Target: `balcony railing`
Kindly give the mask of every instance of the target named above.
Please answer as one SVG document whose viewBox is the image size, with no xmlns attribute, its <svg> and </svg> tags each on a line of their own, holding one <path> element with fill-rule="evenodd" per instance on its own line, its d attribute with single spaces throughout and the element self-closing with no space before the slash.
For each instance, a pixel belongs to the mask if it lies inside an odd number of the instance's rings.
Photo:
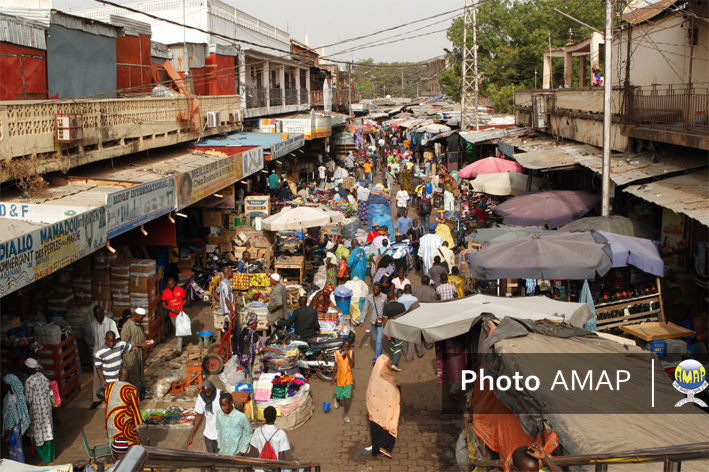
<svg viewBox="0 0 709 472">
<path fill-rule="evenodd" d="M 297 105 L 298 103 L 298 92 L 300 92 L 296 89 L 286 89 L 285 91 L 286 101 L 286 105 Z"/>
<path fill-rule="evenodd" d="M 307 89 L 300 89 L 300 101 L 301 105 L 307 105 L 309 102 L 309 93 Z"/>
<path fill-rule="evenodd" d="M 282 90 L 279 88 L 271 88 L 270 91 L 270 106 L 274 107 L 281 106 L 283 105 L 283 101 L 281 95 Z"/>
<path fill-rule="evenodd" d="M 668 85 L 650 85 L 652 86 L 633 87 L 627 90 L 629 118 L 636 123 L 669 125 L 673 127 L 682 127 L 685 131 L 693 128 L 702 130 L 706 132 L 709 128 L 709 89 L 700 87 Z"/>
<path fill-rule="evenodd" d="M 259 87 L 246 87 L 246 96 L 247 108 L 259 108 L 267 106 L 266 101 L 266 89 Z"/>
</svg>

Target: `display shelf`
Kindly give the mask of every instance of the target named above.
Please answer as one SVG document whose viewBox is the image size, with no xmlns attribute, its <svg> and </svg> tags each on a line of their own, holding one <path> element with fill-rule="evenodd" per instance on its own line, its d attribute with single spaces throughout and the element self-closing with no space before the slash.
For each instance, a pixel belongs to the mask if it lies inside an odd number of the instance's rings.
<svg viewBox="0 0 709 472">
<path fill-rule="evenodd" d="M 647 321 L 665 321 L 664 316 L 661 283 L 659 276 L 656 281 L 657 292 L 637 297 L 595 305 L 597 316 L 597 329 L 600 331 L 608 330 L 622 325 Z M 625 308 L 641 305 L 648 305 L 652 303 L 651 309 L 627 315 L 614 316 L 610 315 L 613 311 L 624 312 Z"/>
<path fill-rule="evenodd" d="M 78 353 L 74 335 L 70 334 L 57 345 L 44 345 L 36 356 L 25 353 L 14 353 L 10 348 L 2 347 L 2 369 L 12 368 L 16 359 L 25 359 L 29 357 L 37 357 L 38 362 L 42 365 L 46 377 L 57 382 L 63 407 L 79 394 L 80 388 Z"/>
</svg>

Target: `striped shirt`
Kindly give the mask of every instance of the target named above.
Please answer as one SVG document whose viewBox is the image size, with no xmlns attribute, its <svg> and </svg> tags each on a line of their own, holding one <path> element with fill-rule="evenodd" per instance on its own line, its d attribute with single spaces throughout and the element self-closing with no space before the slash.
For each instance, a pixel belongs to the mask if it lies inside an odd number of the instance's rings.
<svg viewBox="0 0 709 472">
<path fill-rule="evenodd" d="M 133 348 L 133 345 L 117 339 L 113 348 L 108 347 L 105 343 L 96 353 L 95 356 L 95 369 L 102 369 L 104 378 L 107 383 L 111 383 L 118 380 L 118 373 L 123 364 L 122 354 L 130 352 Z"/>
</svg>

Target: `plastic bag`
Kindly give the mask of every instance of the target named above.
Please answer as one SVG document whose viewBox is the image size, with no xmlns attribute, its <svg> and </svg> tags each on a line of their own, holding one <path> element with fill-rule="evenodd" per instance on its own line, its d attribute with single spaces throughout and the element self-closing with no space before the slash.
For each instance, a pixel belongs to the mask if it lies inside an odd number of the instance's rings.
<svg viewBox="0 0 709 472">
<path fill-rule="evenodd" d="M 191 336 L 191 321 L 188 315 L 183 311 L 181 311 L 176 318 L 175 322 L 176 330 L 176 336 L 178 337 Z"/>
</svg>

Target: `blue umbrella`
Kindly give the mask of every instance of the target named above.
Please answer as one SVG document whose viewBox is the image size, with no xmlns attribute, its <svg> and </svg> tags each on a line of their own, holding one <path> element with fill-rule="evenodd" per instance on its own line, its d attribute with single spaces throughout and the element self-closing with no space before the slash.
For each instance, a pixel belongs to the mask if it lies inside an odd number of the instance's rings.
<svg viewBox="0 0 709 472">
<path fill-rule="evenodd" d="M 593 231 L 594 235 L 599 235 L 602 237 L 595 237 L 598 242 L 608 242 L 612 253 L 612 267 L 624 267 L 630 265 L 634 266 L 643 271 L 660 277 L 664 277 L 664 263 L 661 257 L 658 243 L 647 239 L 623 235 L 615 234 L 603 231 Z"/>
<path fill-rule="evenodd" d="M 597 317 L 595 307 L 589 286 L 588 281 L 584 280 L 583 287 L 579 299 L 579 303 L 586 303 L 590 308 L 593 314 L 593 318 L 587 321 L 583 326 L 584 329 L 591 331 L 597 331 L 597 323 L 596 325 Z"/>
</svg>

